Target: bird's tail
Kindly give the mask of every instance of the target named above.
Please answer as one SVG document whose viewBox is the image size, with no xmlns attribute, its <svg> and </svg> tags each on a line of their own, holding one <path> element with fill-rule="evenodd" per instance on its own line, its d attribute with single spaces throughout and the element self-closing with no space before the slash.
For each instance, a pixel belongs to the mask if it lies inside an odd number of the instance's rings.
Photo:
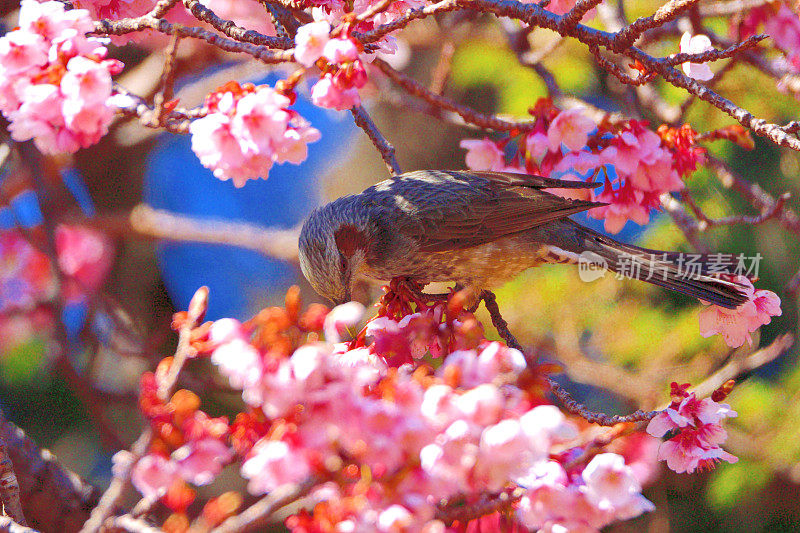
<svg viewBox="0 0 800 533">
<path fill-rule="evenodd" d="M 734 273 L 738 265 L 738 256 L 731 254 L 692 254 L 652 250 L 618 242 L 609 237 L 582 226 L 568 219 L 557 222 L 563 225 L 561 235 L 566 235 L 567 239 L 559 243 L 567 246 L 561 246 L 578 255 L 578 265 L 582 270 L 582 276 L 593 270 L 603 268 L 629 278 L 638 279 L 696 298 L 731 309 L 746 301 L 747 297 L 742 286 L 725 278 Z"/>
</svg>

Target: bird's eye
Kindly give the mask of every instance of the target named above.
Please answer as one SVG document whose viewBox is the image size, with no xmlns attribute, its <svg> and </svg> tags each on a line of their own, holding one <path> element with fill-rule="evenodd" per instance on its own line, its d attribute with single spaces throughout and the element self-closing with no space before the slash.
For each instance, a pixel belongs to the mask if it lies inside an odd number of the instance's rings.
<svg viewBox="0 0 800 533">
<path fill-rule="evenodd" d="M 341 271 L 346 271 L 348 267 L 348 261 L 346 257 L 342 254 L 340 254 L 339 258 Z"/>
</svg>

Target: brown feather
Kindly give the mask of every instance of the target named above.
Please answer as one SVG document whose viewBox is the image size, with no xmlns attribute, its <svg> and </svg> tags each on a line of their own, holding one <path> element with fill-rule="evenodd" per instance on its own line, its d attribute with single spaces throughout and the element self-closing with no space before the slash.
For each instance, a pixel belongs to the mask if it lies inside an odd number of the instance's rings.
<svg viewBox="0 0 800 533">
<path fill-rule="evenodd" d="M 422 222 L 413 234 L 421 252 L 435 252 L 473 247 L 559 219 L 605 204 L 587 201 L 567 199 L 545 191 L 541 188 L 575 188 L 574 183 L 528 175 L 489 172 L 427 171 L 423 174 L 412 172 L 380 184 L 376 188 L 395 192 L 395 198 L 400 198 L 408 210 L 413 210 L 416 219 Z M 440 188 L 418 186 L 420 180 L 429 185 L 439 179 L 446 179 L 449 186 Z"/>
</svg>

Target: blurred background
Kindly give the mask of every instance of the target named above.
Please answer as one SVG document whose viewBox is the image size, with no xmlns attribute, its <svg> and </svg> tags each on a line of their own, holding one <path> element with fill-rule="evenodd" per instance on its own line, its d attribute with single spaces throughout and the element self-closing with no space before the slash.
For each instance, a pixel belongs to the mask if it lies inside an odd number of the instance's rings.
<svg viewBox="0 0 800 533">
<path fill-rule="evenodd" d="M 347 112 L 323 111 L 307 102 L 307 87 L 294 108 L 323 133 L 304 164 L 275 166 L 267 180 L 251 181 L 240 189 L 214 178 L 192 154 L 188 137 L 156 132 L 131 121 L 119 121 L 101 143 L 66 160 L 44 159 L 29 144 L 5 153 L 0 194 L 0 404 L 5 415 L 82 477 L 101 487 L 108 483 L 112 454 L 138 436 L 141 424 L 136 403 L 139 375 L 173 350 L 176 338 L 170 328 L 171 313 L 183 309 L 200 284 L 212 289 L 208 320 L 229 316 L 245 320 L 265 306 L 280 303 L 289 285 L 300 284 L 306 302 L 318 301 L 294 264 L 234 246 L 153 239 L 132 227 L 128 215 L 140 203 L 181 216 L 177 224 L 212 223 L 225 230 L 231 221 L 291 231 L 315 205 L 389 177 L 378 153 Z M 498 292 L 501 308 L 522 343 L 565 369 L 558 379 L 591 408 L 617 414 L 657 406 L 665 401 L 671 381 L 698 383 L 727 364 L 745 360 L 761 346 L 782 353 L 737 385 L 729 401 L 740 414 L 729 426 L 729 448 L 741 461 L 702 475 L 678 475 L 664 470 L 644 492 L 658 510 L 634 521 L 614 526 L 612 531 L 800 531 L 800 371 L 797 348 L 786 349 L 785 333 L 797 334 L 797 298 L 785 289 L 800 265 L 800 240 L 775 219 L 759 225 L 713 227 L 696 237 L 713 250 L 761 255 L 759 288 L 774 290 L 783 299 L 783 315 L 761 330 L 753 345 L 731 351 L 719 337 L 701 338 L 697 324 L 698 302 L 643 284 L 606 277 L 591 283 L 581 282 L 575 269 L 550 265 L 527 272 Z M 401 47 L 412 55 L 405 72 L 427 85 L 448 55 L 445 94 L 480 111 L 524 116 L 529 106 L 549 92 L 541 76 L 519 63 L 497 22 L 448 15 L 418 22 L 401 34 Z M 465 168 L 461 139 L 480 137 L 480 132 L 433 118 L 381 80 L 364 90 L 374 122 L 396 149 L 401 169 Z M 633 105 L 630 91 L 595 65 L 585 47 L 538 28 L 528 35 L 530 46 L 563 92 L 603 109 L 649 120 L 654 130 L 662 121 L 647 108 Z M 286 76 L 187 42 L 179 54 L 177 95 L 184 106 L 196 105 L 211 90 L 230 79 L 271 83 Z M 713 143 L 710 152 L 771 194 L 800 193 L 800 155 L 755 138 L 756 148 L 749 152 L 729 143 Z M 760 117 L 779 124 L 798 117 L 796 96 L 777 90 L 774 80 L 745 64 L 736 64 L 715 89 Z M 686 183 L 708 215 L 757 214 L 712 173 L 702 168 Z M 129 66 L 118 82 L 137 94 L 153 94 L 157 87 L 163 52 L 130 45 L 113 50 Z M 645 228 L 629 222 L 618 238 L 656 249 L 693 250 L 669 215 L 661 213 Z M 691 102 L 685 120 L 700 132 L 727 125 L 731 120 L 703 102 Z M 662 106 L 684 105 L 685 95 L 658 80 L 651 87 Z M 183 385 L 201 391 L 213 380 L 200 368 Z M 211 402 L 220 414 L 230 409 L 230 397 L 218 393 Z M 629 16 L 649 13 L 658 3 L 638 1 Z M 55 258 L 73 280 L 58 280 L 50 266 Z M 10 28 L 15 24 L 14 5 L 4 6 Z M 379 290 L 364 288 L 361 298 L 373 302 Z M 659 54 L 676 48 L 675 39 L 666 39 Z M 580 221 L 601 230 L 596 220 L 579 217 Z M 63 305 L 53 304 L 58 292 L 64 295 Z"/>
</svg>

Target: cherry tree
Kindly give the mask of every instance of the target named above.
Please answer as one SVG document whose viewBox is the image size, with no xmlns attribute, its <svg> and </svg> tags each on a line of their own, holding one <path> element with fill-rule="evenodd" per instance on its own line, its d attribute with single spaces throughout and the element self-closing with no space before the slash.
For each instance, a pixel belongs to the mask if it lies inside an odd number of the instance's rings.
<svg viewBox="0 0 800 533">
<path fill-rule="evenodd" d="M 116 316 L 102 290 L 112 265 L 114 239 L 101 222 L 60 220 L 46 210 L 1 232 L 3 330 L 10 339 L 37 330 L 47 332 L 56 365 L 85 404 L 101 435 L 115 448 L 111 483 L 103 493 L 77 478 L 4 420 L 1 496 L 8 530 L 231 532 L 282 526 L 291 531 L 592 531 L 654 511 L 656 505 L 641 493 L 656 475 L 659 461 L 678 474 L 693 474 L 738 462 L 727 448 L 726 422 L 738 414 L 727 400 L 740 377 L 786 353 L 793 341 L 788 333 L 759 349 L 759 330 L 783 312 L 778 294 L 756 286 L 758 275 L 743 253 L 736 264 L 719 260 L 715 274 L 741 284 L 747 300 L 734 310 L 698 301 L 694 335 L 720 338 L 731 350 L 692 385 L 675 376 L 664 383 L 590 361 L 581 351 L 576 335 L 556 336 L 556 358 L 540 345 L 515 337 L 517 307 L 502 309 L 491 291 L 480 294 L 480 312 L 457 287 L 439 299 L 406 280 L 391 280 L 373 308 L 354 301 L 331 309 L 317 302 L 304 307 L 296 286 L 287 291 L 284 306 L 266 308 L 244 323 L 230 317 L 204 322 L 210 291 L 200 287 L 186 310 L 172 316 L 178 349 L 141 374 L 137 396 L 144 427 L 132 446 L 121 442 L 97 397 L 95 384 L 70 351 L 72 333 L 61 316 L 79 301 L 97 315 Z M 3 202 L 23 201 L 30 186 L 43 196 L 42 175 L 67 169 L 78 150 L 90 152 L 120 123 L 191 137 L 191 148 L 202 165 L 246 195 L 249 180 L 268 179 L 272 166 L 302 164 L 324 133 L 295 109 L 298 97 L 351 116 L 379 155 L 389 177 L 401 174 L 402 141 L 372 119 L 372 104 L 389 100 L 404 111 L 461 128 L 460 155 L 467 169 L 510 172 L 598 183 L 598 188 L 569 189 L 560 194 L 605 204 L 587 212 L 611 235 L 667 212 L 690 256 L 711 253 L 706 236 L 717 228 L 775 224 L 797 239 L 800 222 L 787 193 L 774 197 L 726 161 L 723 151 L 767 146 L 788 154 L 800 151 L 800 123 L 760 118 L 724 90 L 729 77 L 750 75 L 793 98 L 800 95 L 800 16 L 793 2 L 671 0 L 634 19 L 642 4 L 620 0 L 440 0 L 206 0 L 83 0 L 71 2 L 22 0 L 0 42 L 0 109 L 7 122 L 2 164 L 14 169 L 14 189 Z M 545 91 L 525 101 L 525 114 L 479 110 L 447 91 L 462 34 L 489 31 L 520 69 L 540 81 Z M 289 261 L 297 261 L 296 231 L 204 221 L 139 205 L 123 217 L 128 230 L 153 238 L 234 244 Z M 203 90 L 202 104 L 187 107 L 175 94 L 175 84 L 223 61 L 272 69 L 281 79 L 270 86 L 233 78 Z M 636 400 L 637 410 L 627 415 L 594 411 L 573 397 L 553 358 L 591 383 Z M 564 44 L 582 52 L 572 65 L 603 79 L 610 102 L 578 97 L 562 87 L 563 71 L 548 66 L 547 57 Z M 720 207 L 702 199 L 701 172 L 712 176 L 753 214 L 710 215 Z M 131 49 L 148 56 L 153 91 L 132 90 Z M 233 395 L 233 414 L 213 417 L 216 392 Z M 689 119 L 701 106 L 720 125 L 705 131 Z M 46 478 L 47 507 L 31 497 L 31 480 Z M 438 54 L 431 69 L 422 46 L 409 45 L 421 35 Z M 790 296 L 800 287 L 800 272 L 785 282 Z"/>
</svg>

